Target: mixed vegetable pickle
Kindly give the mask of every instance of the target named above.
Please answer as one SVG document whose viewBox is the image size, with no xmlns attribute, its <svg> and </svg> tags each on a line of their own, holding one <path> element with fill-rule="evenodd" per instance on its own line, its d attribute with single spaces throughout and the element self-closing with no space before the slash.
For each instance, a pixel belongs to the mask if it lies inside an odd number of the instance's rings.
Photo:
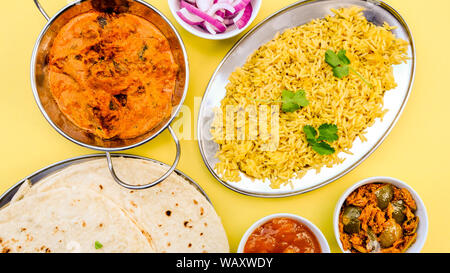
<svg viewBox="0 0 450 273">
<path fill-rule="evenodd" d="M 417 207 L 415 202 L 411 195 L 406 189 L 396 187 L 390 184 L 380 183 L 372 183 L 361 186 L 350 194 L 345 201 L 340 213 L 339 223 L 340 239 L 345 250 L 364 253 L 375 252 L 393 253 L 406 251 L 416 239 L 419 219 L 415 214 Z"/>
</svg>

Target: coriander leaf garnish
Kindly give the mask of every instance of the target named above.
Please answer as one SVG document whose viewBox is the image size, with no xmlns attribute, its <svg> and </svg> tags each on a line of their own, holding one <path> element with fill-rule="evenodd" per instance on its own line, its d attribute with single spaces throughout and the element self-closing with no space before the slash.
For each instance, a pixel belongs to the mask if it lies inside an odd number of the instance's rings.
<svg viewBox="0 0 450 273">
<path fill-rule="evenodd" d="M 325 53 L 325 61 L 332 67 L 333 75 L 341 80 L 344 76 L 348 76 L 349 72 L 349 66 L 350 62 L 348 58 L 346 56 L 346 51 L 344 50 L 340 50 L 337 54 L 331 50 L 327 50 Z"/>
<path fill-rule="evenodd" d="M 337 67 L 341 65 L 342 65 L 342 61 L 337 54 L 336 54 L 331 50 L 327 50 L 325 53 L 325 61 L 333 68 Z"/>
<path fill-rule="evenodd" d="M 309 125 L 305 125 L 303 128 L 303 130 L 306 135 L 308 143 L 310 143 L 312 146 L 315 142 L 316 144 L 316 137 L 317 133 L 314 127 Z"/>
<path fill-rule="evenodd" d="M 346 51 L 344 50 L 340 50 L 337 55 L 340 61 L 345 65 L 349 65 L 351 63 L 347 56 L 346 55 Z"/>
<path fill-rule="evenodd" d="M 100 242 L 96 241 L 95 242 L 95 249 L 101 249 L 103 246 Z"/>
<path fill-rule="evenodd" d="M 349 74 L 349 66 L 345 65 L 346 66 L 341 66 L 335 67 L 331 70 L 333 70 L 333 75 L 338 78 L 341 79 L 345 76 L 348 76 Z"/>
<path fill-rule="evenodd" d="M 255 99 L 251 98 L 252 100 L 261 102 L 270 103 L 282 103 L 281 110 L 284 112 L 293 112 L 299 109 L 308 105 L 309 105 L 309 102 L 306 97 L 306 93 L 305 91 L 300 89 L 296 92 L 291 91 L 287 90 L 283 90 L 281 100 L 267 100 Z"/>
<path fill-rule="evenodd" d="M 338 129 L 336 125 L 332 124 L 326 124 L 326 123 L 319 126 L 319 135 L 316 139 L 317 133 L 316 129 L 312 126 L 308 125 L 303 126 L 303 130 L 306 136 L 308 144 L 311 146 L 314 151 L 321 155 L 329 155 L 334 153 L 335 149 L 326 142 L 335 142 L 338 138 L 337 131 Z"/>
<path fill-rule="evenodd" d="M 323 124 L 318 128 L 320 137 L 316 140 L 319 141 L 323 141 L 332 142 L 337 140 L 338 138 L 337 132 L 338 130 L 337 126 L 333 124 Z"/>
<path fill-rule="evenodd" d="M 350 61 L 346 55 L 346 50 L 341 49 L 337 54 L 333 51 L 328 49 L 325 53 L 325 62 L 331 66 L 332 67 L 333 75 L 338 78 L 341 79 L 345 76 L 349 75 L 350 71 L 357 75 L 364 82 L 371 88 L 373 87 L 372 84 L 367 81 L 363 76 L 353 69 L 350 65 Z"/>
<path fill-rule="evenodd" d="M 287 112 L 293 112 L 303 107 L 308 106 L 309 102 L 306 98 L 306 94 L 304 90 L 299 90 L 295 93 L 288 90 L 283 90 L 282 93 L 282 111 Z"/>
<path fill-rule="evenodd" d="M 335 149 L 331 147 L 328 143 L 324 142 L 318 142 L 313 145 L 312 144 L 312 149 L 321 155 L 329 155 L 334 153 L 335 151 Z"/>
</svg>

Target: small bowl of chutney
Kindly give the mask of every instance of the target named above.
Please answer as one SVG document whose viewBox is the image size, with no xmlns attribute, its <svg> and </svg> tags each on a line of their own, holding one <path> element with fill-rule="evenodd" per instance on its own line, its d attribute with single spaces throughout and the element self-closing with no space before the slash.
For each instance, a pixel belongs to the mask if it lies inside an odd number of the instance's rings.
<svg viewBox="0 0 450 273">
<path fill-rule="evenodd" d="M 308 220 L 297 215 L 286 213 L 278 213 L 264 217 L 257 221 L 246 231 L 241 240 L 237 252 L 240 253 L 329 253 L 330 249 L 327 241 L 322 232 L 312 223 Z"/>
</svg>

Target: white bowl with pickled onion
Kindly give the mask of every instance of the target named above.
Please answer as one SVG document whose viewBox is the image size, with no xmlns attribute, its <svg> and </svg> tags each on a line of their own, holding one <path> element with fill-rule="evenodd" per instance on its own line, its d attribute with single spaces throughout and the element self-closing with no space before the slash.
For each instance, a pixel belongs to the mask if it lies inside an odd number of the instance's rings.
<svg viewBox="0 0 450 273">
<path fill-rule="evenodd" d="M 252 22 L 255 18 L 260 8 L 261 0 L 168 0 L 170 9 L 177 22 L 190 33 L 205 39 L 218 40 L 230 38 L 237 35 L 246 29 Z"/>
<path fill-rule="evenodd" d="M 241 239 L 240 243 L 237 250 L 238 253 L 280 253 L 284 252 L 291 253 L 306 253 L 311 251 L 301 251 L 304 250 L 312 250 L 311 247 L 315 248 L 313 252 L 330 253 L 330 249 L 327 241 L 325 237 L 318 227 L 308 220 L 298 215 L 287 213 L 278 213 L 263 217 L 250 226 Z M 280 220 L 284 219 L 289 220 L 284 222 L 274 222 L 274 220 Z M 252 246 L 246 246 L 250 240 Z M 255 252 L 255 246 L 260 249 Z M 261 249 L 265 247 L 269 247 L 272 249 Z M 271 238 L 262 238 L 267 235 Z M 297 251 L 291 251 L 298 247 Z M 291 241 L 288 237 L 293 237 Z M 255 236 L 258 238 L 251 238 Z"/>
</svg>

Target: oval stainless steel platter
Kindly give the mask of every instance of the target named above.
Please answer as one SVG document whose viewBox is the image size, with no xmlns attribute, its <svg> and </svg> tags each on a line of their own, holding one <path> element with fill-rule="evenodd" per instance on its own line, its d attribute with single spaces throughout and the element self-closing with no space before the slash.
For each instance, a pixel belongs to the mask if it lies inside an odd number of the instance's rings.
<svg viewBox="0 0 450 273">
<path fill-rule="evenodd" d="M 295 195 L 316 189 L 338 179 L 353 169 L 361 163 L 380 145 L 390 132 L 401 114 L 407 102 L 414 79 L 416 58 L 413 39 L 408 26 L 398 12 L 384 2 L 373 0 L 314 0 L 295 3 L 273 14 L 253 28 L 236 43 L 221 62 L 211 78 L 204 95 L 198 117 L 198 139 L 200 151 L 207 167 L 214 177 L 225 186 L 237 192 L 248 195 L 262 197 L 281 197 Z M 323 167 L 319 174 L 312 170 L 308 171 L 306 175 L 299 179 L 293 179 L 291 184 L 275 189 L 270 188 L 269 183 L 248 177 L 241 173 L 242 180 L 238 182 L 229 182 L 222 180 L 214 167 L 218 160 L 215 156 L 219 147 L 212 139 L 210 132 L 211 124 L 214 118 L 214 108 L 220 107 L 220 103 L 226 92 L 225 87 L 228 82 L 229 75 L 238 67 L 242 66 L 245 62 L 247 57 L 262 45 L 271 40 L 277 32 L 282 32 L 286 29 L 298 26 L 309 22 L 313 19 L 321 18 L 332 13 L 330 9 L 350 6 L 359 6 L 364 8 L 364 16 L 371 22 L 377 25 L 381 25 L 385 22 L 395 27 L 392 31 L 396 36 L 409 42 L 408 54 L 410 58 L 407 62 L 394 67 L 394 76 L 398 87 L 385 93 L 384 100 L 384 106 L 388 111 L 382 120 L 377 120 L 373 126 L 367 129 L 366 142 L 362 142 L 358 139 L 354 141 L 351 151 L 353 155 L 340 153 L 339 157 L 345 159 L 343 163 L 329 167 Z"/>
<path fill-rule="evenodd" d="M 106 160 L 105 154 L 91 154 L 89 155 L 81 156 L 61 161 L 41 169 L 19 181 L 0 196 L 0 208 L 8 204 L 23 183 L 28 180 L 33 184 L 37 183 L 44 178 L 69 166 L 96 159 L 103 158 Z M 113 157 L 121 157 L 135 159 L 145 160 L 160 164 L 165 167 L 171 167 L 166 164 L 156 160 L 140 156 L 121 153 L 115 153 L 110 155 Z M 192 179 L 188 176 L 175 168 L 174 172 L 178 175 L 182 177 L 192 185 L 211 203 L 209 198 L 202 188 Z"/>
</svg>

